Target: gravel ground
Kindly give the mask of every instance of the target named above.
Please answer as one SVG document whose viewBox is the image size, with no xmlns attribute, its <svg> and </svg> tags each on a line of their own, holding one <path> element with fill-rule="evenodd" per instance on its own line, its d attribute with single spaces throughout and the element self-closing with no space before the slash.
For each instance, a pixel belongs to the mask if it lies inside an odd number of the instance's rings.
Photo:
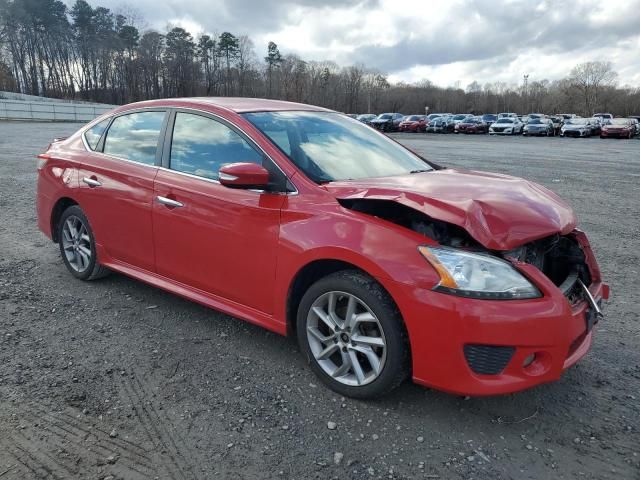
<svg viewBox="0 0 640 480">
<path fill-rule="evenodd" d="M 34 211 L 35 155 L 44 149 L 51 138 L 68 134 L 79 127 L 72 124 L 25 124 L 0 122 L 0 397 L 0 479 L 51 478 L 115 479 L 293 478 L 564 479 L 640 479 L 640 359 L 638 291 L 640 236 L 640 140 L 569 139 L 407 134 L 394 137 L 440 164 L 515 174 L 541 183 L 561 194 L 576 209 L 582 228 L 587 231 L 613 293 L 590 354 L 556 383 L 513 395 L 490 398 L 461 398 L 407 384 L 382 400 L 367 403 L 343 398 L 322 387 L 303 362 L 294 342 L 117 274 L 89 284 L 75 280 L 66 271 L 55 247 L 37 230 Z"/>
</svg>

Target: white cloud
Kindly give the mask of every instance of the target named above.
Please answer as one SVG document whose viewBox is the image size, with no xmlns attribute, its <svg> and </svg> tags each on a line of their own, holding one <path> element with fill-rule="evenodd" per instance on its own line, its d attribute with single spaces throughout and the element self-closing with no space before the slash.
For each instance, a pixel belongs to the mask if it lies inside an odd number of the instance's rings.
<svg viewBox="0 0 640 480">
<path fill-rule="evenodd" d="M 137 0 L 135 6 L 153 27 L 163 30 L 169 21 L 182 26 L 192 33 L 229 31 L 251 36 L 261 58 L 269 41 L 276 41 L 282 53 L 295 53 L 308 60 L 333 60 L 342 65 L 358 63 L 389 73 L 392 80 L 410 82 L 426 78 L 437 84 L 451 85 L 457 82 L 464 86 L 475 79 L 481 83 L 497 81 L 519 83 L 526 72 L 530 79 L 555 79 L 563 77 L 579 62 L 594 60 L 610 60 L 620 75 L 620 84 L 640 85 L 640 0 L 536 0 L 501 0 L 495 1 L 469 0 L 328 0 L 321 2 L 313 0 L 237 0 L 233 2 L 222 0 Z M 116 9 L 123 0 L 91 0 L 92 4 Z"/>
</svg>

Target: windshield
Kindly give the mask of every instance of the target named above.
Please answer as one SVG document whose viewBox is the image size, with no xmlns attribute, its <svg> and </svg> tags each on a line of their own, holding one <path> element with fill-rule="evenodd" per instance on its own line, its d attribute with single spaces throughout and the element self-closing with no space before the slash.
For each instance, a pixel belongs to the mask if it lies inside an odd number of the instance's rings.
<svg viewBox="0 0 640 480">
<path fill-rule="evenodd" d="M 414 172 L 433 170 L 430 165 L 395 142 L 365 125 L 336 113 L 286 111 L 288 112 L 259 112 L 242 115 L 255 126 L 283 151 L 307 176 L 318 183 L 333 181 L 402 175 Z"/>
<path fill-rule="evenodd" d="M 468 115 L 457 115 L 453 117 L 453 120 L 462 120 L 468 117 L 466 116 Z"/>
<path fill-rule="evenodd" d="M 409 116 L 404 118 L 404 121 L 417 121 L 421 120 L 421 117 L 417 115 L 412 115 L 414 116 Z"/>
<path fill-rule="evenodd" d="M 392 114 L 383 114 L 379 115 L 378 119 L 388 119 L 392 118 Z"/>
<path fill-rule="evenodd" d="M 542 124 L 543 122 L 538 118 L 533 118 L 528 121 L 528 124 Z"/>
<path fill-rule="evenodd" d="M 513 120 L 509 118 L 502 118 L 498 120 L 497 123 L 501 123 L 501 124 L 505 123 L 509 123 L 509 124 L 513 123 Z"/>
<path fill-rule="evenodd" d="M 571 119 L 570 119 L 566 122 L 567 124 L 576 125 L 584 125 L 588 123 L 588 119 L 584 118 L 573 118 Z"/>
</svg>

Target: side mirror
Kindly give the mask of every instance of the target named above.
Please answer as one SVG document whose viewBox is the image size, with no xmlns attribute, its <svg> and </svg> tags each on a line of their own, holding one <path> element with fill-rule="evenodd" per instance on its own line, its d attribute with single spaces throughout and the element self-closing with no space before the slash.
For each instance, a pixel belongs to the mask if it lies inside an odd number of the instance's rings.
<svg viewBox="0 0 640 480">
<path fill-rule="evenodd" d="M 269 172 L 261 165 L 253 163 L 246 163 L 245 162 L 228 164 L 223 166 L 219 169 L 219 180 L 221 184 L 228 187 L 248 189 L 265 189 L 269 183 Z"/>
</svg>

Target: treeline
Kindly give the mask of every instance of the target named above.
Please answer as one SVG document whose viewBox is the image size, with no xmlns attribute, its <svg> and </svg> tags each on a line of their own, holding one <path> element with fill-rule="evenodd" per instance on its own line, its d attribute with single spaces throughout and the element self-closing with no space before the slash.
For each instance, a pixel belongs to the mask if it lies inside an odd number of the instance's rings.
<svg viewBox="0 0 640 480">
<path fill-rule="evenodd" d="M 36 95 L 87 100 L 119 104 L 146 99 L 182 96 L 243 96 L 276 98 L 314 104 L 350 113 L 397 111 L 405 113 L 422 113 L 427 105 L 431 111 L 464 112 L 565 112 L 589 115 L 597 111 L 607 111 L 619 115 L 640 114 L 640 91 L 638 87 L 619 87 L 617 75 L 608 62 L 591 62 L 578 65 L 561 81 L 524 81 L 520 86 L 498 82 L 442 88 L 425 80 L 415 84 L 392 84 L 385 73 L 373 71 L 361 65 L 341 66 L 329 61 L 309 61 L 292 54 L 283 55 L 273 41 L 259 55 L 249 36 L 225 32 L 194 37 L 183 28 L 174 27 L 163 33 L 141 27 L 145 23 L 133 10 L 116 12 L 78 0 L 69 9 L 61 0 L 0 0 L 0 89 Z"/>
</svg>

